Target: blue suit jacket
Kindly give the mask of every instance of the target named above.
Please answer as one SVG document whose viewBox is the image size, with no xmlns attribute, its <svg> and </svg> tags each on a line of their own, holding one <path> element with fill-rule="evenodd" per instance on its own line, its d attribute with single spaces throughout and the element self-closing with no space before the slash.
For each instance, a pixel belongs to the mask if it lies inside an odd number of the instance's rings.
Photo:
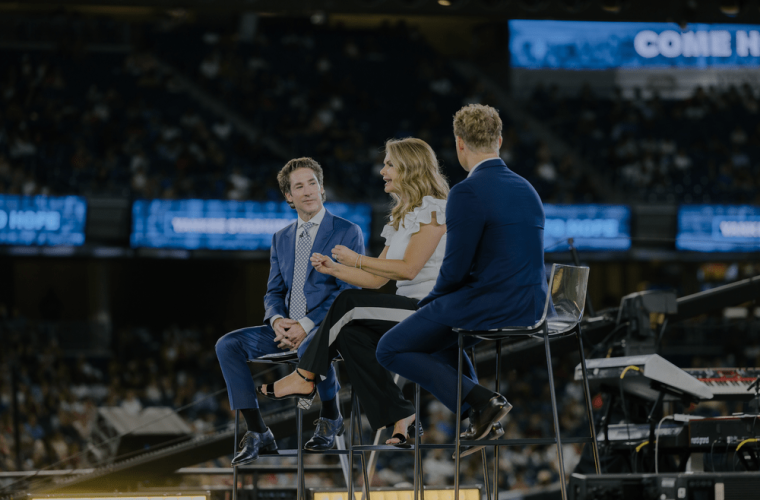
<svg viewBox="0 0 760 500">
<path fill-rule="evenodd" d="M 270 318 L 277 315 L 289 318 L 288 308 L 292 283 L 295 257 L 295 242 L 297 225 L 297 221 L 277 232 L 273 237 L 270 255 L 270 272 L 266 294 L 264 298 L 265 312 L 265 323 L 269 323 Z M 307 316 L 317 326 L 322 322 L 333 301 L 342 290 L 355 287 L 333 277 L 315 271 L 309 261 L 304 289 L 307 304 Z M 364 254 L 364 240 L 360 229 L 356 224 L 333 215 L 327 210 L 319 227 L 312 248 L 312 253 L 326 254 L 336 245 L 343 245 L 359 253 Z"/>
<path fill-rule="evenodd" d="M 434 290 L 418 304 L 422 307 L 417 313 L 431 321 L 449 326 L 473 330 L 482 330 L 508 326 L 527 326 L 535 324 L 542 316 L 546 298 L 547 284 L 545 276 L 543 244 L 545 217 L 542 203 L 534 188 L 524 179 L 507 168 L 501 159 L 483 162 L 470 176 L 453 187 L 449 195 L 446 209 L 447 237 L 445 257 Z"/>
</svg>

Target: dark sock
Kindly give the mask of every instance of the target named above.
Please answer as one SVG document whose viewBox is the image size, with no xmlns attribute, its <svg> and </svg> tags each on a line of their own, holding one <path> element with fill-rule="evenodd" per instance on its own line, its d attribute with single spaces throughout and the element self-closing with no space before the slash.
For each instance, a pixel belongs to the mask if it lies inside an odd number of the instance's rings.
<svg viewBox="0 0 760 500">
<path fill-rule="evenodd" d="M 464 402 L 468 403 L 475 410 L 480 411 L 487 406 L 489 401 L 496 393 L 480 385 L 473 386 L 473 388 L 464 399 Z"/>
<path fill-rule="evenodd" d="M 337 397 L 327 401 L 322 401 L 322 405 L 320 413 L 320 417 L 325 418 L 331 420 L 335 420 L 339 418 L 341 414 L 340 411 Z"/>
<path fill-rule="evenodd" d="M 240 410 L 242 413 L 246 422 L 248 431 L 260 433 L 266 433 L 267 427 L 262 417 L 259 408 L 253 409 L 244 409 Z"/>
</svg>

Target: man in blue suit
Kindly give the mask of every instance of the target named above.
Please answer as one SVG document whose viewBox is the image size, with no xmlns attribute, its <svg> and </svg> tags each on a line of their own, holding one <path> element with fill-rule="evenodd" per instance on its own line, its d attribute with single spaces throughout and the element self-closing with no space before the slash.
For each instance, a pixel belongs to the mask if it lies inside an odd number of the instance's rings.
<svg viewBox="0 0 760 500">
<path fill-rule="evenodd" d="M 544 267 L 543 240 L 545 217 L 542 202 L 533 187 L 524 179 L 510 170 L 499 157 L 502 123 L 495 108 L 481 105 L 469 105 L 457 112 L 453 120 L 458 159 L 469 176 L 451 189 L 446 207 L 447 239 L 445 256 L 434 290 L 419 303 L 420 309 L 384 335 L 377 348 L 377 358 L 385 368 L 419 384 L 434 395 L 452 411 L 456 411 L 458 336 L 451 329 L 485 330 L 509 326 L 532 326 L 542 317 L 547 289 Z M 470 424 L 462 439 L 477 440 L 488 437 L 494 425 L 508 413 L 512 407 L 503 396 L 479 385 L 470 361 L 466 358 L 463 382 L 463 409 L 469 410 Z"/>
<path fill-rule="evenodd" d="M 256 460 L 260 452 L 272 452 L 277 449 L 273 435 L 264 422 L 259 409 L 255 386 L 246 362 L 264 355 L 298 349 L 299 356 L 304 350 L 335 299 L 341 291 L 353 287 L 328 275 L 313 271 L 310 261 L 311 252 L 325 253 L 337 245 L 344 245 L 360 254 L 364 253 L 363 237 L 359 226 L 333 215 L 324 208 L 323 172 L 319 164 L 311 158 L 298 158 L 288 162 L 278 174 L 279 186 L 290 206 L 298 212 L 298 220 L 277 232 L 273 237 L 270 256 L 271 268 L 264 302 L 266 311 L 263 326 L 245 328 L 231 332 L 220 338 L 216 345 L 216 351 L 227 386 L 231 409 L 242 411 L 248 428 L 243 440 L 242 450 L 232 461 L 233 465 L 242 465 Z M 337 395 L 339 385 L 332 369 L 327 377 L 316 386 L 323 404 L 315 435 L 306 445 L 311 449 L 328 449 L 333 446 L 335 436 L 344 423 L 338 408 Z"/>
</svg>

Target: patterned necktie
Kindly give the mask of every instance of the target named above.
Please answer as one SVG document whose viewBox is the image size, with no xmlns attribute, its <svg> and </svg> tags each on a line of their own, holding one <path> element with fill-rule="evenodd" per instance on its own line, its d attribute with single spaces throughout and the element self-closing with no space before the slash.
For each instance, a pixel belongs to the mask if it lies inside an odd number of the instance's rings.
<svg viewBox="0 0 760 500">
<path fill-rule="evenodd" d="M 306 316 L 307 310 L 306 298 L 303 289 L 306 277 L 308 264 L 312 246 L 312 240 L 308 230 L 316 224 L 308 222 L 301 226 L 301 232 L 297 240 L 295 256 L 293 280 L 290 301 L 290 318 L 297 321 Z"/>
</svg>

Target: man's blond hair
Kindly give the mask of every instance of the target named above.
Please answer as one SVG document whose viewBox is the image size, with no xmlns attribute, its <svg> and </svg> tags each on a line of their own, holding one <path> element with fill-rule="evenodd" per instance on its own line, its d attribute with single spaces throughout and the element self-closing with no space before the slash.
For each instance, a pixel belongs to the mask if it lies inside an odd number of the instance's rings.
<svg viewBox="0 0 760 500">
<path fill-rule="evenodd" d="M 499 139 L 502 133 L 502 123 L 497 110 L 490 106 L 478 104 L 471 104 L 462 108 L 454 115 L 453 126 L 455 136 L 461 137 L 468 148 L 474 152 L 482 153 L 499 152 Z"/>
</svg>

